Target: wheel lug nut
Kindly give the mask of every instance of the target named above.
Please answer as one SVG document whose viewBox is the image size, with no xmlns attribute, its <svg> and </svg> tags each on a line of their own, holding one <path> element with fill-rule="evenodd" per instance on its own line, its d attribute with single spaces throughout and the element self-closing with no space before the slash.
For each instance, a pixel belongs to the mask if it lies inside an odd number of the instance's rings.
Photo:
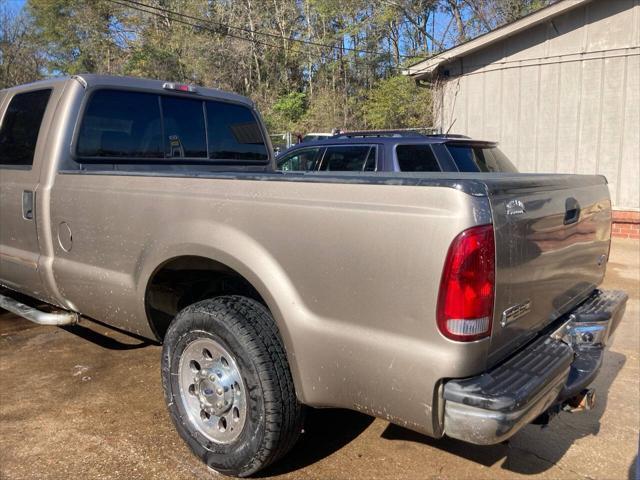
<svg viewBox="0 0 640 480">
<path fill-rule="evenodd" d="M 218 388 L 216 392 L 217 392 L 218 395 L 222 395 L 223 394 L 223 390 L 220 388 Z"/>
<path fill-rule="evenodd" d="M 221 402 L 217 402 L 216 406 L 217 408 L 221 408 L 222 407 L 222 403 Z"/>
<path fill-rule="evenodd" d="M 210 380 L 215 382 L 216 380 L 216 376 L 214 375 L 210 375 Z"/>
</svg>

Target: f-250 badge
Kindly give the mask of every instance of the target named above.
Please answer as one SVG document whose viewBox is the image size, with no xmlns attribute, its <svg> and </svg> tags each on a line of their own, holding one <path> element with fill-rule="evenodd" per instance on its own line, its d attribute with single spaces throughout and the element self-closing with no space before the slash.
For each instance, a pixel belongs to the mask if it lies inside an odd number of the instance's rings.
<svg viewBox="0 0 640 480">
<path fill-rule="evenodd" d="M 509 201 L 506 205 L 506 214 L 510 216 L 512 215 L 516 215 L 525 214 L 526 210 L 523 202 L 517 199 Z"/>
</svg>

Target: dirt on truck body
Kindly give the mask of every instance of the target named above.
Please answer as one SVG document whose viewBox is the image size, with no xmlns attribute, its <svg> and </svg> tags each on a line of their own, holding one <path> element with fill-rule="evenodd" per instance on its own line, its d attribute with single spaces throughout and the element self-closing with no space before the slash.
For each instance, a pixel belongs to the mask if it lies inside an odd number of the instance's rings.
<svg viewBox="0 0 640 480">
<path fill-rule="evenodd" d="M 62 326 L 87 317 L 163 343 L 162 370 L 165 399 L 177 431 L 201 459 L 218 472 L 248 476 L 283 456 L 294 444 L 302 428 L 304 406 L 357 409 L 434 437 L 450 436 L 478 444 L 492 444 L 510 437 L 527 423 L 593 398 L 587 387 L 597 375 L 606 343 L 624 313 L 626 294 L 597 289 L 604 276 L 610 244 L 611 203 L 605 178 L 597 176 L 445 172 L 411 173 L 285 173 L 276 171 L 266 130 L 252 103 L 244 97 L 204 88 L 150 80 L 85 75 L 36 83 L 2 91 L 0 98 L 0 283 L 8 288 L 0 296 L 0 306 L 39 323 Z M 18 293 L 49 305 L 48 309 L 30 307 Z"/>
</svg>

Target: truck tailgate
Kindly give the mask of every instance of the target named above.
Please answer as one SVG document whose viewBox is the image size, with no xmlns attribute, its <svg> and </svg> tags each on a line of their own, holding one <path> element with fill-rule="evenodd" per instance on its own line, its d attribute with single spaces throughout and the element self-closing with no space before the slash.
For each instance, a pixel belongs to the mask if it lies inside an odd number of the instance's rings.
<svg viewBox="0 0 640 480">
<path fill-rule="evenodd" d="M 606 179 L 601 176 L 561 175 L 513 175 L 487 182 L 495 230 L 496 256 L 496 288 L 489 365 L 494 364 L 536 335 L 539 331 L 585 299 L 603 279 L 609 250 L 611 223 L 611 205 Z"/>
</svg>

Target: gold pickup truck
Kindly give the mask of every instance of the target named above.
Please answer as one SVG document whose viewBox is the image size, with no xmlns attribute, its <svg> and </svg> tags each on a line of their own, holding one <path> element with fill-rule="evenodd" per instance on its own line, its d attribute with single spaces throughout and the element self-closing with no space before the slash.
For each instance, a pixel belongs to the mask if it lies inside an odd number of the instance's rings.
<svg viewBox="0 0 640 480">
<path fill-rule="evenodd" d="M 0 306 L 41 324 L 59 325 L 96 320 L 162 343 L 162 377 L 167 407 L 179 433 L 197 455 L 212 468 L 227 475 L 248 476 L 283 456 L 302 430 L 304 406 L 350 408 L 437 438 L 446 435 L 476 444 L 500 443 L 531 421 L 544 421 L 563 409 L 589 408 L 594 397 L 588 387 L 598 372 L 606 343 L 624 313 L 626 294 L 597 290 L 605 273 L 610 243 L 611 207 L 606 179 L 600 176 L 460 172 L 456 170 L 413 173 L 359 172 L 277 172 L 265 127 L 249 99 L 215 90 L 152 80 L 83 75 L 15 87 L 0 91 Z M 448 138 L 433 136 L 425 148 L 437 150 Z"/>
</svg>

